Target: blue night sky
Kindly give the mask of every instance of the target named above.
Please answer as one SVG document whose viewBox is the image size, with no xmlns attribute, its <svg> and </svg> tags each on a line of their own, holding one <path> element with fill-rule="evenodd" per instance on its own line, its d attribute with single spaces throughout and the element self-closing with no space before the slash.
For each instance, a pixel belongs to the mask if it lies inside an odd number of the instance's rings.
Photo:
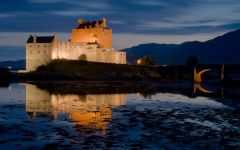
<svg viewBox="0 0 240 150">
<path fill-rule="evenodd" d="M 65 0 L 0 0 L 0 60 L 15 59 L 20 59 L 24 58 L 24 45 L 29 34 L 50 35 L 56 33 L 61 40 L 67 40 L 70 35 L 71 29 L 77 25 L 77 19 L 82 18 L 86 20 L 94 20 L 103 18 L 107 18 L 109 27 L 113 28 L 113 46 L 118 49 L 126 48 L 143 43 L 180 43 L 186 41 L 191 41 L 195 40 L 204 41 L 233 30 L 240 29 L 240 0 L 150 0 Z M 6 54 L 8 50 L 10 55 Z"/>
</svg>

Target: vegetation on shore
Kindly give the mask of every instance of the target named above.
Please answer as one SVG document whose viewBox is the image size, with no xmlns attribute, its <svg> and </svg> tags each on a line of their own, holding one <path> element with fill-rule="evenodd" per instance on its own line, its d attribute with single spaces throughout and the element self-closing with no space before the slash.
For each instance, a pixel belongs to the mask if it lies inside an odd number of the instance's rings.
<svg viewBox="0 0 240 150">
<path fill-rule="evenodd" d="M 0 70 L 0 80 L 5 82 L 12 81 L 10 82 L 39 81 L 153 81 L 168 82 L 189 81 L 193 81 L 193 69 L 195 66 L 198 72 L 209 67 L 212 71 L 203 75 L 203 80 L 210 81 L 220 81 L 221 71 L 222 65 L 191 65 L 192 63 L 185 65 L 154 66 L 140 65 L 116 64 L 99 63 L 93 62 L 89 62 L 81 60 L 54 60 L 48 64 L 39 67 L 36 71 L 27 73 L 23 73 L 11 72 L 5 69 Z M 225 65 L 224 74 L 224 84 L 237 84 L 239 80 L 239 71 L 240 65 Z"/>
<path fill-rule="evenodd" d="M 55 76 L 56 78 L 59 77 L 71 79 L 93 80 L 130 80 L 128 79 L 137 80 L 149 80 L 147 79 L 161 80 L 162 78 L 157 68 L 153 66 L 140 66 L 136 65 L 120 64 L 111 64 L 103 63 L 89 62 L 78 60 L 55 60 L 49 63 L 49 64 L 38 67 L 36 71 L 31 73 L 31 75 L 39 75 L 52 77 Z"/>
</svg>

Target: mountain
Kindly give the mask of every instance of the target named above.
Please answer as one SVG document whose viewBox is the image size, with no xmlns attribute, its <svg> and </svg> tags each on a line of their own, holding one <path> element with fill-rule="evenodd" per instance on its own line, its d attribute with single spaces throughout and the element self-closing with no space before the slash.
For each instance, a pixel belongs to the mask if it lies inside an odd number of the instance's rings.
<svg viewBox="0 0 240 150">
<path fill-rule="evenodd" d="M 193 41 L 189 42 L 185 42 L 181 44 L 159 44 L 153 43 L 147 44 L 143 44 L 126 49 L 128 62 L 133 63 L 139 58 L 145 55 L 154 57 L 158 60 L 159 64 L 169 64 L 173 63 L 184 64 L 188 56 L 196 56 L 201 64 L 240 64 L 240 30 L 236 30 L 215 38 L 211 40 L 204 42 Z"/>
<path fill-rule="evenodd" d="M 25 61 L 26 60 L 18 60 L 16 61 L 4 61 L 0 62 L 0 67 L 11 67 L 12 70 L 21 70 L 25 69 L 26 64 Z"/>
</svg>

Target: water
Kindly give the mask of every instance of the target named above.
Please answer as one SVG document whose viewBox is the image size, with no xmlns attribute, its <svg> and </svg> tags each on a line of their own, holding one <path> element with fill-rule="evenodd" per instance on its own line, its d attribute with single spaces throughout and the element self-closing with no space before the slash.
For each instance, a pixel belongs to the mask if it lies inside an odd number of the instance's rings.
<svg viewBox="0 0 240 150">
<path fill-rule="evenodd" d="M 208 93 L 204 94 L 198 91 L 199 95 L 193 94 L 193 90 L 186 86 L 178 85 L 182 88 L 176 88 L 176 84 L 171 84 L 163 85 L 165 90 L 158 90 L 151 94 L 131 92 L 112 91 L 110 86 L 106 93 L 105 87 L 98 86 L 99 91 L 85 90 L 74 85 L 67 85 L 48 87 L 50 86 L 38 86 L 31 84 L 10 84 L 9 87 L 4 87 L 0 88 L 0 149 L 109 149 L 129 149 L 133 148 L 142 149 L 204 149 L 239 149 L 240 145 L 240 114 L 239 105 L 240 101 L 239 96 L 240 93 L 238 88 L 227 88 L 224 95 L 221 90 L 218 90 L 212 95 Z"/>
</svg>

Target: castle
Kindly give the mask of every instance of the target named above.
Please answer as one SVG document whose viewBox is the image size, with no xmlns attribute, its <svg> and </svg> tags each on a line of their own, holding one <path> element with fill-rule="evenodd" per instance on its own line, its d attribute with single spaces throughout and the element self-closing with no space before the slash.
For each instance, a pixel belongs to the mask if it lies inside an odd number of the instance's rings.
<svg viewBox="0 0 240 150">
<path fill-rule="evenodd" d="M 44 65 L 55 59 L 65 59 L 76 60 L 83 59 L 87 61 L 96 62 L 109 63 L 122 64 L 126 64 L 126 52 L 115 51 L 112 47 L 112 29 L 108 28 L 106 18 L 99 21 L 86 21 L 82 19 L 78 19 L 78 26 L 74 29 L 72 29 L 72 33 L 69 41 L 65 42 L 60 42 L 56 35 L 52 36 L 34 36 L 30 35 L 27 41 L 26 48 L 26 71 L 32 71 L 36 70 L 38 66 Z"/>
</svg>

